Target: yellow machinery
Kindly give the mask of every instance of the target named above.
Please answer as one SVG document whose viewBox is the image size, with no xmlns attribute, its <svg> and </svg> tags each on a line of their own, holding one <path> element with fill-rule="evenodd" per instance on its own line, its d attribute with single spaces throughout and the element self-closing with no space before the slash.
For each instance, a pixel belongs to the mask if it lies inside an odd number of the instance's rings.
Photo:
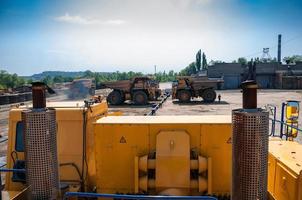
<svg viewBox="0 0 302 200">
<path fill-rule="evenodd" d="M 269 146 L 268 172 L 268 191 L 270 195 L 271 199 L 282 200 L 302 200 L 302 145 L 296 142 L 290 141 L 281 141 L 270 141 Z"/>
<path fill-rule="evenodd" d="M 72 190 L 79 191 L 84 180 L 85 182 L 85 190 L 91 190 L 94 185 L 95 187 L 96 174 L 94 152 L 93 123 L 100 118 L 109 114 L 108 111 L 107 103 L 105 102 L 94 104 L 86 108 L 84 102 L 55 102 L 53 103 L 48 103 L 47 106 L 56 110 L 57 128 L 57 138 L 60 180 L 63 182 L 71 183 L 69 188 Z M 9 114 L 9 124 L 7 158 L 7 165 L 6 167 L 10 169 L 18 167 L 18 163 L 23 163 L 20 161 L 24 161 L 23 136 L 23 132 L 21 124 L 21 111 L 27 108 L 25 107 L 19 107 L 11 110 Z M 12 173 L 10 172 L 6 174 L 5 191 L 22 191 L 25 187 L 24 180 L 22 180 L 22 173 Z M 83 147 L 85 147 L 87 156 L 83 163 Z M 83 146 L 83 131 L 86 132 L 86 144 Z M 84 120 L 86 119 L 86 128 L 83 130 Z M 82 118 L 84 114 L 86 118 Z M 17 192 L 10 192 L 14 194 Z"/>
<path fill-rule="evenodd" d="M 284 104 L 285 106 L 286 114 L 285 116 L 286 120 L 286 124 L 290 126 L 286 126 L 286 135 L 290 137 L 289 138 L 291 141 L 292 139 L 297 137 L 298 131 L 297 129 L 289 127 L 291 126 L 298 127 L 299 109 L 299 101 L 294 101 L 290 100 L 292 101 L 288 101 Z"/>
<path fill-rule="evenodd" d="M 132 194 L 133 199 L 143 194 L 151 199 L 152 195 L 172 195 L 182 199 L 195 199 L 215 199 L 211 197 L 202 197 L 203 195 L 214 196 L 220 199 L 230 199 L 232 186 L 232 116 L 109 116 L 107 102 L 99 102 L 95 103 L 89 102 L 63 102 L 59 103 L 48 103 L 47 107 L 56 110 L 56 124 L 59 177 L 61 185 L 61 196 L 68 194 L 71 196 L 94 197 L 98 194 Z M 292 141 L 285 141 L 272 138 L 269 142 L 267 190 L 270 199 L 281 200 L 302 200 L 302 145 Z M 21 112 L 26 109 L 26 106 L 12 109 L 9 115 L 9 123 L 7 159 L 7 171 L 5 179 L 5 188 L 2 192 L 2 199 L 30 199 L 26 194 L 28 187 L 24 178 L 24 160 L 23 131 Z M 250 162 L 256 162 L 252 158 Z M 109 195 L 105 197 L 113 197 Z M 129 199 L 125 197 L 120 198 Z"/>
<path fill-rule="evenodd" d="M 97 176 L 97 191 L 101 193 L 140 193 L 174 195 L 214 194 L 223 195 L 230 195 L 231 161 L 231 129 L 230 116 L 192 116 L 125 116 L 115 117 L 113 116 L 100 119 L 95 124 L 95 144 Z"/>
</svg>

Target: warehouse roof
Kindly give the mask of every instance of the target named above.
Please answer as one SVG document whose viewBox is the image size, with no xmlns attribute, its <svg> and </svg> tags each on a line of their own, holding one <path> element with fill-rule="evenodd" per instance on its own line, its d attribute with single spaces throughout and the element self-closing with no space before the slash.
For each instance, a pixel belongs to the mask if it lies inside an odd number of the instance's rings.
<svg viewBox="0 0 302 200">
<path fill-rule="evenodd" d="M 217 63 L 213 65 L 208 67 L 208 76 L 211 77 L 219 77 L 227 75 L 239 75 L 244 72 L 243 71 L 245 67 L 238 63 Z"/>
</svg>

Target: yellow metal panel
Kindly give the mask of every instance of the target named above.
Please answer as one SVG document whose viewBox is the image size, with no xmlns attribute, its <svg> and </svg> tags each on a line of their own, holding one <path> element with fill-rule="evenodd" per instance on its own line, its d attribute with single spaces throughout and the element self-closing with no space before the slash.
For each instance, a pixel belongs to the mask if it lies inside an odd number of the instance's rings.
<svg viewBox="0 0 302 200">
<path fill-rule="evenodd" d="M 104 193 L 112 193 L 121 192 L 125 193 L 130 192 L 134 193 L 134 160 L 136 156 L 141 156 L 147 154 L 149 151 L 148 147 L 149 142 L 148 139 L 149 129 L 148 125 L 107 125 L 95 124 L 95 143 L 96 159 L 97 181 L 97 191 Z"/>
<path fill-rule="evenodd" d="M 296 176 L 291 172 L 283 165 L 281 163 L 277 163 L 276 168 L 276 178 L 274 195 L 276 199 L 277 200 L 297 200 L 298 184 L 298 177 Z"/>
<path fill-rule="evenodd" d="M 215 194 L 229 194 L 231 187 L 231 161 L 232 163 L 231 154 L 231 124 L 225 125 L 219 125 L 201 124 L 201 141 L 200 143 L 201 155 L 207 157 L 211 157 L 212 161 L 212 192 Z"/>
<path fill-rule="evenodd" d="M 2 191 L 1 194 L 1 200 L 27 200 L 26 191 L 24 190 L 20 190 L 22 191 Z"/>
<path fill-rule="evenodd" d="M 184 131 L 162 131 L 157 135 L 156 146 L 156 178 L 155 182 L 157 191 L 159 192 L 165 189 L 175 188 L 184 189 L 190 189 L 190 138 L 188 134 Z"/>
<path fill-rule="evenodd" d="M 21 112 L 20 114 L 21 109 L 16 109 L 9 112 L 9 125 L 8 136 L 7 153 L 7 157 L 6 161 L 7 163 L 6 167 L 10 169 L 13 168 L 14 163 L 11 155 L 14 150 L 15 152 L 16 134 L 16 125 L 18 121 L 21 121 Z M 11 172 L 4 174 L 6 175 L 5 184 L 5 190 L 18 191 L 20 191 L 26 187 L 21 183 L 13 182 L 11 180 L 12 176 L 12 172 Z M 18 154 L 17 152 L 18 159 L 23 160 L 24 160 L 24 153 L 20 152 Z"/>
<path fill-rule="evenodd" d="M 189 134 L 190 138 L 190 149 L 195 150 L 196 150 L 198 154 L 200 150 L 200 125 L 198 124 L 176 124 L 173 123 L 169 124 L 151 124 L 149 125 L 150 129 L 150 133 L 149 135 L 150 139 L 149 146 L 150 150 L 155 150 L 156 146 L 156 138 L 157 134 L 161 131 L 185 131 Z"/>
<path fill-rule="evenodd" d="M 302 170 L 299 175 L 298 186 L 298 197 L 297 195 L 298 199 L 302 199 Z"/>
<path fill-rule="evenodd" d="M 269 144 L 269 152 L 276 158 L 295 173 L 297 177 L 301 170 L 302 172 L 302 145 L 296 142 L 290 141 L 270 141 Z"/>
<path fill-rule="evenodd" d="M 72 163 L 76 165 L 81 172 L 82 166 L 83 128 L 83 115 L 84 107 L 76 106 L 74 101 L 68 103 L 51 103 L 50 105 L 54 106 L 56 110 L 57 128 L 58 156 L 60 164 L 65 163 Z M 91 106 L 91 109 L 86 109 L 87 113 L 87 120 L 86 147 L 88 167 L 88 178 L 86 183 L 91 187 L 95 185 L 95 171 L 94 148 L 93 125 L 94 122 L 101 117 L 106 115 L 108 108 L 106 103 L 99 103 Z M 9 127 L 8 138 L 9 136 L 7 155 L 7 168 L 13 168 L 13 161 L 10 154 L 15 150 L 16 126 L 17 122 L 21 120 L 21 111 L 27 107 L 20 108 L 11 110 L 9 114 Z M 62 166 L 59 168 L 60 180 L 79 180 L 79 176 L 75 168 L 69 165 L 67 166 Z M 24 184 L 13 182 L 11 180 L 12 173 L 7 173 L 5 188 L 7 190 L 20 190 L 24 188 Z M 24 160 L 24 152 L 18 152 L 18 159 Z"/>
<path fill-rule="evenodd" d="M 97 182 L 98 192 L 107 192 L 111 193 L 122 192 L 134 192 L 134 162 L 135 156 L 142 156 L 154 151 L 159 151 L 156 147 L 156 136 L 162 131 L 182 131 L 188 133 L 190 140 L 190 145 L 189 149 L 194 151 L 204 157 L 212 157 L 213 164 L 210 170 L 212 175 L 211 184 L 212 192 L 222 194 L 230 193 L 231 171 L 231 124 L 220 124 L 182 123 L 179 124 L 170 119 L 170 125 L 167 121 L 161 124 L 157 119 L 149 124 L 148 120 L 138 123 L 133 123 L 129 122 L 129 124 L 124 123 L 118 124 L 105 121 L 107 117 L 97 121 L 95 125 L 96 159 L 97 177 Z M 130 148 L 128 144 L 126 145 L 119 144 L 123 135 L 126 142 L 129 136 L 134 145 L 137 150 Z M 189 115 L 185 119 L 189 122 Z M 170 169 L 176 168 L 174 164 Z M 119 122 L 122 118 L 117 117 Z"/>
<path fill-rule="evenodd" d="M 273 196 L 274 196 L 274 192 L 275 176 L 276 160 L 274 156 L 271 154 L 269 154 L 268 161 L 268 192 Z"/>
<path fill-rule="evenodd" d="M 211 115 L 203 116 L 199 115 L 197 116 L 111 116 L 98 120 L 97 123 L 110 124 L 230 124 L 231 122 L 231 116 L 229 115 Z"/>
</svg>

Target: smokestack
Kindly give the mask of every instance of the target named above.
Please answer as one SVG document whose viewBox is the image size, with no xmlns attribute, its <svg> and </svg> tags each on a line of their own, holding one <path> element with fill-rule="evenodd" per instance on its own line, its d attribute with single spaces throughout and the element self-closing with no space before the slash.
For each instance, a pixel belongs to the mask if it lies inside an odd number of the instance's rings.
<svg viewBox="0 0 302 200">
<path fill-rule="evenodd" d="M 278 62 L 281 63 L 281 40 L 282 36 L 280 33 L 278 36 Z"/>
<path fill-rule="evenodd" d="M 257 107 L 257 82 L 249 80 L 242 83 L 243 103 L 243 109 L 237 109 L 232 111 L 232 200 L 267 200 L 267 181 L 268 145 L 269 117 L 268 112 Z"/>
<path fill-rule="evenodd" d="M 32 83 L 32 95 L 33 109 L 46 108 L 46 85 L 44 83 L 40 82 L 36 82 Z"/>
<path fill-rule="evenodd" d="M 33 82 L 32 85 L 32 95 L 33 109 L 37 109 L 46 108 L 46 92 L 51 93 L 49 94 L 54 94 L 55 92 L 48 86 L 45 83 L 41 82 Z"/>
<path fill-rule="evenodd" d="M 28 199 L 39 200 L 57 199 L 60 192 L 59 187 L 58 162 L 57 153 L 56 128 L 56 113 L 54 109 L 46 108 L 46 89 L 52 91 L 48 86 L 41 82 L 37 82 L 32 84 L 33 105 L 33 109 L 30 109 L 22 111 L 22 121 L 24 125 L 24 141 L 25 151 L 24 151 L 26 167 L 26 182 L 29 187 Z"/>
<path fill-rule="evenodd" d="M 256 109 L 257 107 L 257 90 L 258 86 L 255 80 L 248 80 L 244 82 L 241 84 L 243 96 L 242 100 L 243 104 L 243 109 Z"/>
</svg>

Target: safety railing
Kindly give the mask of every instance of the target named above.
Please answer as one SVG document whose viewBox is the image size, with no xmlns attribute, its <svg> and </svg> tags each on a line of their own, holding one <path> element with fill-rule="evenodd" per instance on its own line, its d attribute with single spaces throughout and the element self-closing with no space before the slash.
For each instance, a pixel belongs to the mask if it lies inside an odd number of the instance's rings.
<svg viewBox="0 0 302 200">
<path fill-rule="evenodd" d="M 302 133 L 302 129 L 298 127 L 291 124 L 286 123 L 286 122 L 284 119 L 284 110 L 283 106 L 285 106 L 282 104 L 281 116 L 281 120 L 276 119 L 276 115 L 277 110 L 275 105 L 269 104 L 265 106 L 267 107 L 266 108 L 269 113 L 271 117 L 269 119 L 271 122 L 271 130 L 269 136 L 276 137 L 280 137 L 282 140 L 285 136 L 286 141 L 291 135 L 286 132 L 284 134 L 284 130 L 292 129 L 291 130 L 291 131 L 295 129 L 298 133 Z M 276 129 L 279 127 L 279 134 L 276 134 Z M 276 126 L 276 124 L 277 122 L 279 126 Z"/>
<path fill-rule="evenodd" d="M 96 193 L 76 192 L 66 192 L 64 196 L 64 200 L 66 200 L 72 197 L 89 198 L 110 198 L 128 200 L 181 200 L 190 200 L 194 199 L 203 200 L 217 200 L 217 198 L 208 196 L 162 196 L 142 195 L 134 195 L 114 194 L 108 194 Z"/>
<path fill-rule="evenodd" d="M 272 130 L 270 136 L 283 138 L 285 136 L 287 140 L 290 135 L 289 135 L 285 133 L 283 133 L 283 128 L 286 129 L 291 128 L 291 130 L 295 129 L 299 132 L 297 133 L 302 133 L 302 129 L 301 129 L 296 126 L 291 125 L 283 121 L 271 118 L 270 119 L 272 123 Z M 275 126 L 276 122 L 280 124 L 280 134 L 278 135 L 276 135 L 275 130 L 276 124 Z M 274 127 L 274 131 L 273 129 Z"/>
</svg>

